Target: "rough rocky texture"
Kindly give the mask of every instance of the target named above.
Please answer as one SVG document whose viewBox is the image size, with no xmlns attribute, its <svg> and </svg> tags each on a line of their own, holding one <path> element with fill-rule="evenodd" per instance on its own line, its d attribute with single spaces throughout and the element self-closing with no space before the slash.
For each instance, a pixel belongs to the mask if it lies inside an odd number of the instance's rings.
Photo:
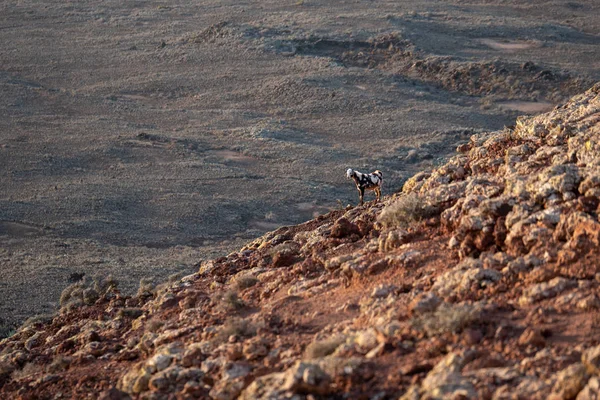
<svg viewBox="0 0 600 400">
<path fill-rule="evenodd" d="M 279 228 L 224 257 L 200 263 L 198 272 L 131 297 L 122 295 L 114 284 L 94 293 L 94 301 L 66 302 L 60 313 L 49 319 L 30 322 L 0 344 L 0 398 L 44 398 L 75 397 L 166 399 L 172 398 L 255 399 L 361 398 L 444 399 L 597 399 L 600 374 L 600 325 L 597 315 L 600 273 L 597 171 L 600 165 L 600 84 L 547 114 L 519 119 L 515 127 L 472 137 L 461 153 L 437 169 L 408 180 L 402 192 L 384 198 L 382 202 L 330 212 L 304 224 Z M 379 217 L 385 211 L 385 224 Z"/>
</svg>

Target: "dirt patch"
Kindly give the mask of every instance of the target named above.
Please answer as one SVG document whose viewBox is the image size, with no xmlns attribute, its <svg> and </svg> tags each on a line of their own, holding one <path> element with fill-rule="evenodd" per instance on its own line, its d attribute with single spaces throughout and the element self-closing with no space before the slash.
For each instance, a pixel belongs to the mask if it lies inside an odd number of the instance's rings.
<svg viewBox="0 0 600 400">
<path fill-rule="evenodd" d="M 517 111 L 529 114 L 536 114 L 541 112 L 545 112 L 550 110 L 555 106 L 551 103 L 545 102 L 536 102 L 514 101 L 497 102 L 496 104 L 499 107 L 506 110 Z"/>
<path fill-rule="evenodd" d="M 42 235 L 44 233 L 42 228 L 41 228 L 23 223 L 11 221 L 0 221 L 0 236 L 6 236 L 9 238 L 15 238 L 34 237 Z"/>
<path fill-rule="evenodd" d="M 519 51 L 526 50 L 531 48 L 540 46 L 540 43 L 536 42 L 528 41 L 522 41 L 514 40 L 516 41 L 506 40 L 482 39 L 481 42 L 492 49 L 507 52 L 514 52 Z"/>
</svg>

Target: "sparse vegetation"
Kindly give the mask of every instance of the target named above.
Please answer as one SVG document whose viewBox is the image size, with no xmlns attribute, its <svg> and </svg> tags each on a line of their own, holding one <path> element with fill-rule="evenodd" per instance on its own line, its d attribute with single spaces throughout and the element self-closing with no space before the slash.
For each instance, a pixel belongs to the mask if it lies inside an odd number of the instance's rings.
<svg viewBox="0 0 600 400">
<path fill-rule="evenodd" d="M 148 320 L 145 326 L 146 330 L 146 331 L 153 332 L 157 332 L 163 325 L 164 327 L 164 322 L 157 319 L 151 318 L 153 319 Z"/>
<path fill-rule="evenodd" d="M 480 315 L 480 311 L 477 307 L 467 304 L 458 305 L 450 304 L 443 304 L 433 312 L 424 314 L 417 317 L 411 321 L 414 328 L 425 332 L 429 337 L 445 333 L 456 333 L 461 331 L 479 319 Z"/>
<path fill-rule="evenodd" d="M 84 305 L 92 305 L 101 297 L 117 289 L 118 285 L 118 281 L 110 274 L 105 277 L 98 275 L 94 276 L 92 282 L 86 279 L 73 283 L 63 290 L 60 297 L 60 308 L 69 311 Z"/>
<path fill-rule="evenodd" d="M 406 228 L 413 224 L 433 215 L 433 211 L 422 197 L 414 193 L 410 193 L 402 196 L 397 200 L 383 209 L 378 220 L 384 227 L 389 229 L 398 228 Z"/>
<path fill-rule="evenodd" d="M 118 282 L 111 273 L 105 277 L 103 277 L 100 275 L 95 275 L 93 279 L 94 283 L 94 290 L 99 294 L 103 294 L 116 289 L 118 286 Z"/>
<path fill-rule="evenodd" d="M 253 324 L 248 319 L 236 318 L 232 318 L 225 322 L 221 328 L 217 336 L 223 341 L 233 335 L 244 337 L 251 337 L 256 335 L 257 327 Z"/>
<path fill-rule="evenodd" d="M 60 355 L 55 358 L 54 359 L 51 364 L 48 365 L 47 371 L 50 373 L 54 373 L 61 372 L 67 369 L 71 363 L 72 361 L 71 357 L 68 357 Z"/>
<path fill-rule="evenodd" d="M 38 314 L 40 315 L 36 315 L 29 318 L 22 324 L 22 328 L 30 327 L 34 327 L 37 325 L 41 324 L 45 324 L 51 321 L 56 316 L 53 314 Z"/>
<path fill-rule="evenodd" d="M 151 278 L 145 277 L 140 280 L 139 287 L 137 292 L 137 296 L 141 298 L 149 298 L 154 296 L 156 291 L 156 287 Z"/>
<path fill-rule="evenodd" d="M 236 311 L 241 309 L 245 307 L 246 305 L 243 300 L 239 298 L 237 292 L 231 290 L 224 293 L 221 299 L 221 303 L 224 309 L 230 311 Z"/>
<path fill-rule="evenodd" d="M 319 358 L 325 357 L 333 353 L 346 340 L 344 336 L 334 336 L 336 337 L 329 338 L 325 340 L 317 341 L 310 343 L 305 350 L 304 354 L 304 358 L 309 360 Z"/>
<path fill-rule="evenodd" d="M 70 304 L 76 303 L 83 304 L 83 291 L 86 285 L 82 282 L 77 282 L 68 286 L 62 291 L 59 302 L 61 308 L 66 307 Z"/>
<path fill-rule="evenodd" d="M 10 378 L 16 381 L 17 381 L 24 378 L 39 372 L 43 371 L 42 367 L 36 364 L 32 363 L 27 363 L 20 369 L 15 369 L 12 373 Z"/>
<path fill-rule="evenodd" d="M 11 336 L 15 331 L 16 326 L 13 324 L 8 324 L 4 319 L 0 318 L 0 340 L 3 338 Z"/>
<path fill-rule="evenodd" d="M 183 276 L 184 275 L 180 272 L 178 272 L 168 276 L 167 282 L 170 284 L 173 284 L 178 282 Z"/>
<path fill-rule="evenodd" d="M 257 284 L 259 281 L 257 278 L 251 275 L 241 275 L 236 277 L 234 280 L 234 285 L 237 290 L 243 290 L 251 287 Z"/>
<path fill-rule="evenodd" d="M 122 318 L 129 318 L 134 319 L 139 317 L 143 314 L 143 310 L 140 308 L 123 308 L 118 311 L 117 316 L 121 317 Z"/>
<path fill-rule="evenodd" d="M 286 254 L 288 253 L 296 255 L 298 251 L 298 247 L 295 243 L 291 242 L 288 241 L 277 245 L 272 248 L 269 253 L 270 253 L 271 257 L 273 257 L 278 254 Z"/>
<path fill-rule="evenodd" d="M 2 385 L 3 381 L 7 378 L 12 374 L 14 370 L 14 366 L 8 362 L 0 361 L 0 385 Z"/>
</svg>

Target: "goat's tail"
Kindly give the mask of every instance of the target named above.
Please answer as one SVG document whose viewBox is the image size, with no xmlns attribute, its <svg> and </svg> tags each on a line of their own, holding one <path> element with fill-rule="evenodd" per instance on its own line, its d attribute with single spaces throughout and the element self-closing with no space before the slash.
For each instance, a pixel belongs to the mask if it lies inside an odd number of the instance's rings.
<svg viewBox="0 0 600 400">
<path fill-rule="evenodd" d="M 353 169 L 349 168 L 348 168 L 346 172 L 347 179 L 348 178 L 352 178 L 354 174 L 355 173 Z"/>
</svg>

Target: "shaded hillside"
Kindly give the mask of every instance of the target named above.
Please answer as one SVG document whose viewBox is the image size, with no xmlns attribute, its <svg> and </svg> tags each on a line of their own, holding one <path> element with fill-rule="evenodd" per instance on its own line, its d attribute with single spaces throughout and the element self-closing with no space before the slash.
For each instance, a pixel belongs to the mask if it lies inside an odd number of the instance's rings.
<svg viewBox="0 0 600 400">
<path fill-rule="evenodd" d="M 283 398 L 464 399 L 595 399 L 600 383 L 599 255 L 600 233 L 598 214 L 600 195 L 600 88 L 599 84 L 549 113 L 530 118 L 520 118 L 511 129 L 473 136 L 448 163 L 430 173 L 423 172 L 409 179 L 401 192 L 387 197 L 380 203 L 331 212 L 301 225 L 280 228 L 219 259 L 201 262 L 197 273 L 158 287 L 143 284 L 135 297 L 123 296 L 110 279 L 77 284 L 63 294 L 61 313 L 46 321 L 32 321 L 0 344 L 0 398 L 147 398 L 279 399 Z"/>
</svg>

